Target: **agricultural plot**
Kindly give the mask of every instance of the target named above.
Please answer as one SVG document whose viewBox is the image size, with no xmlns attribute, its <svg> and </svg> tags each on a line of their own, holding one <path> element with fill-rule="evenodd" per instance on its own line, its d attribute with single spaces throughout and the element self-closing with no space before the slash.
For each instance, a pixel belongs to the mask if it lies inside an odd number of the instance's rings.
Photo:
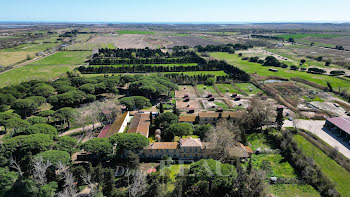
<svg viewBox="0 0 350 197">
<path fill-rule="evenodd" d="M 92 54 L 92 52 L 88 51 L 62 51 L 42 59 L 36 62 L 34 62 L 28 65 L 49 65 L 47 66 L 54 65 L 79 65 L 84 64 L 84 63 Z"/>
<path fill-rule="evenodd" d="M 288 40 L 290 38 L 296 39 L 300 39 L 309 37 L 316 38 L 329 38 L 340 37 L 344 35 L 334 34 L 284 34 L 282 35 L 277 35 L 277 37 L 280 37 L 286 39 L 284 40 Z"/>
<path fill-rule="evenodd" d="M 25 61 L 28 57 L 32 58 L 36 57 L 36 53 L 44 51 L 52 48 L 57 46 L 56 39 L 58 38 L 54 36 L 50 37 L 51 38 L 40 40 L 36 40 L 35 42 L 26 44 L 19 45 L 13 48 L 3 49 L 0 50 L 0 65 L 2 66 L 6 66 L 13 65 L 19 62 Z"/>
<path fill-rule="evenodd" d="M 318 75 L 307 73 L 306 72 L 289 70 L 289 69 L 278 68 L 278 72 L 272 72 L 267 69 L 272 68 L 276 69 L 275 67 L 263 66 L 261 64 L 249 62 L 242 60 L 238 55 L 218 52 L 219 53 L 210 53 L 212 57 L 214 57 L 218 59 L 225 60 L 229 63 L 236 66 L 245 71 L 249 73 L 255 73 L 261 76 L 277 76 L 290 79 L 296 77 L 300 78 L 317 83 L 323 86 L 327 86 L 327 81 L 331 83 L 333 87 L 338 88 L 338 87 L 343 88 L 350 90 L 350 81 L 345 80 L 330 76 L 324 75 Z"/>
<path fill-rule="evenodd" d="M 245 92 L 245 93 L 250 95 L 251 94 L 257 94 L 263 91 L 261 90 L 254 85 L 250 83 L 236 83 L 235 82 L 234 87 L 240 90 Z"/>
<path fill-rule="evenodd" d="M 223 94 L 227 94 L 225 95 L 230 97 L 232 94 L 233 93 L 240 94 L 241 92 L 235 88 L 232 84 L 215 84 L 215 85 L 219 91 Z"/>
<path fill-rule="evenodd" d="M 341 45 L 342 46 L 346 49 L 350 49 L 350 36 L 345 36 L 341 37 L 325 38 L 316 38 L 312 37 L 310 38 L 306 38 L 305 41 L 310 42 L 308 43 L 314 42 L 316 46 L 319 43 L 323 44 L 323 46 L 333 47 L 337 45 Z"/>
<path fill-rule="evenodd" d="M 175 97 L 178 98 L 184 98 L 186 94 L 189 98 L 197 98 L 198 96 L 196 94 L 195 88 L 192 86 L 179 86 L 179 89 L 177 90 L 175 90 Z"/>
<path fill-rule="evenodd" d="M 159 66 L 170 67 L 185 66 L 195 66 L 198 64 L 194 63 L 185 63 L 183 64 L 142 64 L 145 66 Z M 130 64 L 127 64 L 123 65 L 92 65 L 90 66 L 97 67 L 111 66 L 114 67 L 126 67 L 135 66 L 137 65 Z"/>
<path fill-rule="evenodd" d="M 198 37 L 192 36 L 168 36 L 163 38 L 167 40 L 167 41 L 171 43 L 172 44 L 167 45 L 167 47 L 180 46 L 184 46 L 184 45 L 192 47 L 199 45 L 205 46 L 210 45 L 218 45 L 222 44 L 222 43 Z"/>
<path fill-rule="evenodd" d="M 224 110 L 229 110 L 230 108 L 224 101 L 224 100 L 219 99 L 215 99 L 215 101 L 213 101 L 203 100 L 204 108 L 206 108 L 208 110 L 215 110 L 219 108 L 222 108 Z"/>
<path fill-rule="evenodd" d="M 293 167 L 289 163 L 285 161 L 284 157 L 274 151 L 269 143 L 266 135 L 261 133 L 255 133 L 247 136 L 247 140 L 254 151 L 259 148 L 265 152 L 272 152 L 270 153 L 265 153 L 257 155 L 252 155 L 252 163 L 254 168 L 260 169 L 265 171 L 266 175 L 266 182 L 271 176 L 275 176 L 278 178 L 297 179 L 296 173 Z M 275 195 L 280 196 L 282 193 L 282 196 L 320 196 L 310 185 L 300 184 L 292 184 L 294 185 L 286 184 L 276 184 L 274 185 L 269 185 L 269 192 Z M 243 164 L 246 166 L 248 164 Z"/>
<path fill-rule="evenodd" d="M 27 65 L 9 71 L 4 73 L 0 73 L 0 86 L 2 87 L 13 84 L 17 84 L 21 82 L 37 79 L 35 80 L 51 80 L 64 75 L 67 71 L 71 71 L 79 65 L 84 64 L 91 52 L 87 51 L 62 51 Z"/>
<path fill-rule="evenodd" d="M 212 95 L 214 97 L 219 97 L 218 93 L 216 91 L 213 86 L 208 86 L 200 84 L 201 85 L 197 85 L 196 87 L 199 93 L 200 93 L 200 97 L 208 97 L 208 95 Z"/>
<path fill-rule="evenodd" d="M 183 111 L 188 111 L 189 109 L 193 109 L 197 112 L 201 110 L 202 109 L 203 109 L 202 103 L 201 103 L 202 101 L 198 99 L 191 99 L 187 101 L 186 101 L 183 99 L 176 99 L 176 104 L 177 108 Z"/>
<path fill-rule="evenodd" d="M 347 171 L 327 155 L 325 153 L 302 136 L 298 135 L 295 135 L 294 138 L 298 145 L 304 153 L 305 154 L 310 157 L 314 159 L 315 163 L 320 167 L 322 172 L 334 183 L 337 190 L 341 195 L 342 196 L 350 196 L 350 192 L 349 188 L 350 182 L 350 172 Z"/>
<path fill-rule="evenodd" d="M 95 49 L 104 48 L 114 49 L 116 47 L 111 43 L 89 43 L 83 42 L 85 43 L 76 43 L 72 45 L 68 46 L 64 48 L 65 50 L 78 51 L 90 51 Z"/>
<path fill-rule="evenodd" d="M 68 71 L 72 71 L 76 66 L 70 65 L 64 65 L 66 66 L 58 65 L 26 65 L 28 66 L 23 66 L 9 71 L 4 73 L 0 73 L 0 87 L 4 87 L 10 85 L 16 84 L 27 81 L 34 80 L 45 80 L 45 81 L 54 79 L 63 75 Z"/>
</svg>

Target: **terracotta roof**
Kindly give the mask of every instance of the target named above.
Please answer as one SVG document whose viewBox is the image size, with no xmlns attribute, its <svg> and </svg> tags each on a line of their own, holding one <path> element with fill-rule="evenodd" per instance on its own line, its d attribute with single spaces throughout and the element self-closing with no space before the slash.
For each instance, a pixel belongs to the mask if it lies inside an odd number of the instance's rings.
<svg viewBox="0 0 350 197">
<path fill-rule="evenodd" d="M 336 117 L 332 118 L 328 118 L 327 121 L 331 122 L 333 124 L 343 131 L 349 134 L 350 134 L 350 118 Z"/>
<path fill-rule="evenodd" d="M 104 138 L 106 135 L 111 126 L 112 125 L 107 125 L 103 127 L 103 128 L 97 137 L 98 138 Z"/>
<path fill-rule="evenodd" d="M 188 115 L 184 116 L 179 116 L 179 120 L 177 121 L 182 122 L 195 122 L 196 121 L 196 117 L 198 116 L 192 115 Z"/>
<path fill-rule="evenodd" d="M 150 121 L 149 117 L 149 113 L 137 113 L 139 114 L 135 114 L 129 127 L 128 132 L 129 133 L 138 133 L 148 138 L 149 132 Z"/>
<path fill-rule="evenodd" d="M 217 118 L 219 117 L 219 113 L 215 112 L 199 112 L 199 117 L 203 117 L 206 118 L 204 117 L 210 118 L 208 117 Z"/>
<path fill-rule="evenodd" d="M 180 147 L 201 147 L 202 149 L 202 145 L 200 139 L 195 139 L 191 137 L 189 138 L 184 138 L 180 139 Z"/>
<path fill-rule="evenodd" d="M 178 143 L 176 142 L 155 142 L 151 144 L 148 146 L 144 148 L 146 149 L 177 149 L 178 145 Z"/>
<path fill-rule="evenodd" d="M 128 112 L 123 113 L 121 116 L 118 116 L 108 130 L 105 136 L 103 137 L 107 138 L 113 135 L 114 134 L 118 133 L 124 121 L 128 114 Z"/>
<path fill-rule="evenodd" d="M 248 153 L 253 153 L 253 151 L 249 146 L 245 146 L 242 144 L 239 145 Z"/>
</svg>

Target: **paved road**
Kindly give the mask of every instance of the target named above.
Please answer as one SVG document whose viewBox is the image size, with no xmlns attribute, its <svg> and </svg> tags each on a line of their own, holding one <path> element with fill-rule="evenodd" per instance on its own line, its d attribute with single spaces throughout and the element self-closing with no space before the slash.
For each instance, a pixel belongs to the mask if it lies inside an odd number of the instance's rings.
<svg viewBox="0 0 350 197">
<path fill-rule="evenodd" d="M 295 122 L 297 128 L 304 129 L 309 131 L 320 138 L 331 146 L 335 148 L 341 153 L 345 156 L 350 159 L 350 146 L 347 142 L 333 134 L 332 132 L 327 130 L 328 129 L 322 128 L 326 121 L 322 120 L 306 120 L 296 119 Z M 284 123 L 283 127 L 294 127 L 292 121 L 284 121 Z"/>
<path fill-rule="evenodd" d="M 75 129 L 69 130 L 63 133 L 59 134 L 59 136 L 64 136 L 71 135 L 71 134 L 79 132 L 83 130 L 83 128 L 77 128 Z M 84 127 L 84 131 L 88 131 L 93 129 L 93 125 L 91 124 L 92 125 L 88 125 Z M 95 123 L 94 126 L 94 128 L 98 128 L 98 127 L 102 126 L 102 123 Z"/>
</svg>

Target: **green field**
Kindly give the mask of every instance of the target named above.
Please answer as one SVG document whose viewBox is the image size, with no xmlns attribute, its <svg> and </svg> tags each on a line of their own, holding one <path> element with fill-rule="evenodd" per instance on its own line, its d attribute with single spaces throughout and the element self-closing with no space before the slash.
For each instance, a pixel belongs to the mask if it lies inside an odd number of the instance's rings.
<svg viewBox="0 0 350 197">
<path fill-rule="evenodd" d="M 262 92 L 262 90 L 261 90 L 254 85 L 250 83 L 236 83 L 233 85 L 248 94 L 259 94 L 257 93 Z"/>
<path fill-rule="evenodd" d="M 154 32 L 148 31 L 117 31 L 117 33 L 122 34 L 120 35 L 125 34 L 154 34 Z"/>
<path fill-rule="evenodd" d="M 226 105 L 223 101 L 219 102 L 220 101 L 214 101 L 214 105 L 215 104 L 217 108 L 223 108 L 221 109 L 226 110 L 230 109 L 228 105 Z"/>
<path fill-rule="evenodd" d="M 21 82 L 37 79 L 35 80 L 51 80 L 59 77 L 64 74 L 68 71 L 72 71 L 78 65 L 84 64 L 84 62 L 91 53 L 90 51 L 62 51 L 27 65 L 9 71 L 4 73 L 0 73 L 0 88 L 8 85 L 17 84 Z"/>
<path fill-rule="evenodd" d="M 286 40 L 290 39 L 288 38 L 299 39 L 308 37 L 323 38 L 328 38 L 341 37 L 344 35 L 330 34 L 285 34 L 283 35 L 277 35 L 277 37 L 280 37 L 285 39 Z"/>
<path fill-rule="evenodd" d="M 240 93 L 237 89 L 232 86 L 234 85 L 228 84 L 215 84 L 215 85 L 219 90 L 222 93 L 235 93 L 239 94 Z"/>
<path fill-rule="evenodd" d="M 344 80 L 329 76 L 325 75 L 320 75 L 310 74 L 306 72 L 296 71 L 290 70 L 288 69 L 278 68 L 278 72 L 272 72 L 267 70 L 270 68 L 275 68 L 277 67 L 273 67 L 263 66 L 261 64 L 249 62 L 243 60 L 235 54 L 231 54 L 221 52 L 209 53 L 213 57 L 221 60 L 225 60 L 229 63 L 249 73 L 255 73 L 261 76 L 277 76 L 290 79 L 291 78 L 298 77 L 310 81 L 317 83 L 324 86 L 327 86 L 327 80 L 332 84 L 333 88 L 339 88 L 337 87 L 345 88 L 350 90 L 350 81 Z"/>
<path fill-rule="evenodd" d="M 104 48 L 115 49 L 115 48 L 114 44 L 110 43 L 89 43 L 83 42 L 85 43 L 76 43 L 72 45 L 68 46 L 63 49 L 68 50 L 83 50 L 90 51 L 94 49 Z"/>
<path fill-rule="evenodd" d="M 336 189 L 341 195 L 342 196 L 350 196 L 350 192 L 349 188 L 350 184 L 350 172 L 349 172 L 342 167 L 327 155 L 302 136 L 298 135 L 295 135 L 294 138 L 298 145 L 305 154 L 310 157 L 314 159 L 315 163 L 319 166 L 324 174 L 335 184 L 336 188 Z"/>
<path fill-rule="evenodd" d="M 269 191 L 275 195 L 279 197 L 319 197 L 320 195 L 314 188 L 309 185 L 305 185 L 289 184 L 276 184 L 274 185 L 269 185 Z"/>
<path fill-rule="evenodd" d="M 60 76 L 68 71 L 72 71 L 76 66 L 69 65 L 63 66 L 59 65 L 41 66 L 37 66 L 23 66 L 7 72 L 3 73 L 0 74 L 0 87 L 16 84 L 27 81 L 34 80 L 51 80 L 56 78 Z"/>
<path fill-rule="evenodd" d="M 61 51 L 57 53 L 30 64 L 29 65 L 29 66 L 34 65 L 79 65 L 84 64 L 84 63 L 92 54 L 92 52 L 88 51 Z"/>
<path fill-rule="evenodd" d="M 201 94 L 205 93 L 206 92 L 204 91 L 209 92 L 213 94 L 217 94 L 217 93 L 213 86 L 208 86 L 201 84 L 197 85 L 196 87 Z"/>
<path fill-rule="evenodd" d="M 296 179 L 297 177 L 293 167 L 286 161 L 284 157 L 276 153 L 271 154 L 261 154 L 252 156 L 252 163 L 255 168 L 259 169 L 262 167 L 262 163 L 265 159 L 270 162 L 271 170 L 270 174 L 266 174 L 266 182 L 268 182 L 269 177 L 272 176 L 281 177 L 289 179 Z M 304 197 L 313 196 L 317 197 L 320 196 L 314 188 L 309 185 L 287 184 L 278 184 L 272 185 L 268 184 L 268 191 L 273 194 L 277 196 L 284 197 L 291 197 L 291 196 L 295 197 L 306 196 Z M 272 148 L 268 141 L 267 136 L 262 133 L 255 133 L 247 135 L 247 139 L 251 148 L 255 151 L 257 148 L 266 149 L 270 149 Z M 242 165 L 244 166 L 248 166 L 248 162 Z"/>
</svg>

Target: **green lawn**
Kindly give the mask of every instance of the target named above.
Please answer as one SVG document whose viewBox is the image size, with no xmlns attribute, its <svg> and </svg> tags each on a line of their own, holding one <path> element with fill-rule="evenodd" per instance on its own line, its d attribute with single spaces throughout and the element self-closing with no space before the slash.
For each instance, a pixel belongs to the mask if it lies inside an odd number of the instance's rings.
<svg viewBox="0 0 350 197">
<path fill-rule="evenodd" d="M 269 185 L 269 187 L 268 188 L 270 192 L 279 197 L 319 197 L 320 195 L 314 188 L 309 185 L 305 185 L 289 184 L 277 184 L 273 185 Z"/>
<path fill-rule="evenodd" d="M 214 104 L 219 108 L 223 108 L 223 110 L 228 110 L 229 108 L 229 106 L 228 106 L 222 101 L 223 102 L 215 101 L 214 100 Z"/>
<path fill-rule="evenodd" d="M 88 57 L 92 55 L 92 52 L 88 51 L 61 51 L 57 53 L 30 64 L 28 65 L 79 65 L 84 64 L 84 63 L 88 58 Z"/>
<path fill-rule="evenodd" d="M 214 85 L 218 88 L 221 93 L 236 93 L 238 94 L 241 93 L 230 84 L 216 84 Z"/>
<path fill-rule="evenodd" d="M 302 136 L 298 135 L 295 135 L 294 138 L 298 145 L 306 155 L 314 159 L 315 163 L 319 166 L 324 174 L 335 184 L 336 188 L 336 189 L 341 195 L 342 196 L 350 196 L 350 192 L 349 188 L 350 184 L 350 172 L 349 172 L 342 167 L 327 155 Z"/>
<path fill-rule="evenodd" d="M 254 85 L 250 83 L 235 83 L 234 86 L 244 91 L 245 93 L 250 94 L 259 94 L 257 93 L 262 92 L 262 90 L 261 90 Z"/>
<path fill-rule="evenodd" d="M 196 86 L 200 93 L 202 94 L 206 91 L 207 92 L 209 92 L 213 94 L 217 94 L 217 93 L 213 86 L 208 86 L 201 84 L 200 84 Z"/>
<path fill-rule="evenodd" d="M 191 166 L 188 164 L 174 164 L 176 165 L 172 165 L 166 169 L 170 169 L 170 173 L 169 175 L 170 181 L 167 185 L 167 189 L 168 193 L 170 193 L 174 190 L 175 186 L 174 184 L 176 181 L 176 176 L 180 173 L 182 168 L 188 168 Z"/>
<path fill-rule="evenodd" d="M 184 73 L 182 74 L 190 76 L 201 75 L 209 75 L 222 76 L 226 76 L 227 74 L 223 71 L 193 71 L 191 72 L 166 72 L 163 74 L 173 74 L 177 73 L 179 74 Z"/>
<path fill-rule="evenodd" d="M 286 78 L 291 79 L 289 78 L 298 77 L 310 81 L 317 83 L 324 86 L 327 86 L 327 80 L 332 84 L 333 88 L 339 88 L 337 87 L 345 88 L 350 90 L 350 81 L 348 81 L 329 76 L 325 75 L 320 75 L 310 74 L 306 72 L 296 71 L 281 68 L 277 68 L 279 72 L 272 72 L 267 70 L 270 68 L 276 68 L 274 67 L 262 66 L 261 64 L 249 62 L 243 60 L 235 54 L 231 54 L 220 52 L 216 52 L 214 53 L 210 53 L 211 56 L 221 60 L 225 60 L 229 63 L 240 68 L 241 69 L 249 73 L 255 73 L 261 76 L 277 76 Z"/>
<path fill-rule="evenodd" d="M 122 34 L 154 34 L 154 32 L 148 31 L 117 31 L 117 33 Z"/>
</svg>

